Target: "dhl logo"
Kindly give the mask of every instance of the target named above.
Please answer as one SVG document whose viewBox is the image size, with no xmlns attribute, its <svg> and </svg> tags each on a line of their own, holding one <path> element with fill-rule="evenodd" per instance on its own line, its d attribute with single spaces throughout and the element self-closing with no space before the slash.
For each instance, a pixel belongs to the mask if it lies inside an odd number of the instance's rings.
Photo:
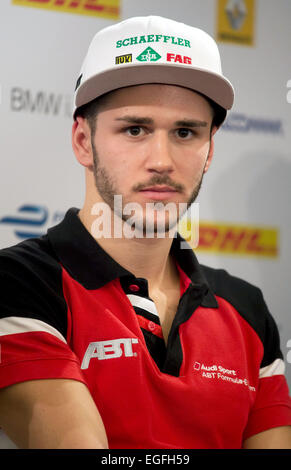
<svg viewBox="0 0 291 470">
<path fill-rule="evenodd" d="M 80 14 L 84 15 L 106 17 L 106 18 L 117 19 L 119 18 L 120 10 L 120 0 L 12 0 L 13 5 L 25 6 L 57 11 L 63 12 Z"/>
<path fill-rule="evenodd" d="M 278 228 L 235 225 L 199 222 L 199 239 L 193 248 L 198 252 L 205 253 L 214 253 L 236 255 L 264 257 L 277 257 L 279 253 L 278 242 Z M 191 221 L 187 220 L 180 232 L 191 246 L 191 238 L 188 233 L 191 233 Z M 188 235 L 183 235 L 183 232 Z"/>
</svg>

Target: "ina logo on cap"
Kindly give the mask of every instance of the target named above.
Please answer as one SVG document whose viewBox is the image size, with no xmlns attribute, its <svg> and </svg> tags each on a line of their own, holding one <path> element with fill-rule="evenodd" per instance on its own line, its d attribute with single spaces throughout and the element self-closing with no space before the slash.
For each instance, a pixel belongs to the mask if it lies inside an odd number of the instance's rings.
<svg viewBox="0 0 291 470">
<path fill-rule="evenodd" d="M 162 58 L 161 57 L 156 51 L 155 51 L 150 47 L 147 47 L 136 59 L 142 62 L 154 62 Z"/>
</svg>

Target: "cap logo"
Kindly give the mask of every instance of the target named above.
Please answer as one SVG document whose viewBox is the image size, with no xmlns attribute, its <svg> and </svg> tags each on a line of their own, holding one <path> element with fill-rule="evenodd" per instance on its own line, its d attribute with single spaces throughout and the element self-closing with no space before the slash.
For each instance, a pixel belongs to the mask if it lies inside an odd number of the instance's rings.
<svg viewBox="0 0 291 470">
<path fill-rule="evenodd" d="M 179 54 L 169 53 L 167 53 L 167 61 L 170 62 L 186 64 L 191 64 L 192 62 L 192 61 L 191 57 L 183 56 Z"/>
<path fill-rule="evenodd" d="M 161 57 L 156 51 L 155 51 L 150 47 L 148 47 L 136 58 L 138 61 L 145 62 L 154 62 L 162 58 Z"/>
<path fill-rule="evenodd" d="M 132 62 L 132 54 L 125 54 L 127 55 L 123 55 L 115 57 L 115 64 L 119 64 L 128 63 Z"/>
<path fill-rule="evenodd" d="M 81 74 L 78 78 L 76 83 L 75 90 L 76 91 L 79 86 L 80 85 L 83 74 Z"/>
<path fill-rule="evenodd" d="M 168 35 L 156 34 L 150 34 L 144 35 L 136 36 L 118 40 L 116 43 L 116 48 L 124 47 L 129 46 L 136 45 L 144 43 L 155 42 L 171 45 L 175 45 L 187 47 L 191 47 L 190 41 L 186 39 L 178 37 Z"/>
</svg>

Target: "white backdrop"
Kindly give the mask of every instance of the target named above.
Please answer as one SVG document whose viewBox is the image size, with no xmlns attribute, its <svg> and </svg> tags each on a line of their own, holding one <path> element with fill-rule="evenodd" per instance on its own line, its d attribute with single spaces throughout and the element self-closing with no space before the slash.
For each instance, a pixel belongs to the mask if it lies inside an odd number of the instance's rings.
<svg viewBox="0 0 291 470">
<path fill-rule="evenodd" d="M 291 105 L 287 99 L 287 82 L 291 79 L 290 54 L 291 4 L 288 0 L 255 0 L 254 44 L 249 46 L 231 42 L 219 43 L 224 73 L 232 82 L 236 90 L 235 105 L 224 127 L 217 135 L 215 157 L 210 170 L 206 176 L 199 198 L 201 220 L 210 223 L 274 228 L 278 235 L 278 256 L 255 256 L 247 252 L 241 254 L 206 251 L 196 251 L 201 263 L 225 268 L 235 275 L 245 278 L 262 289 L 268 305 L 278 324 L 281 336 L 281 347 L 286 360 L 288 382 L 291 387 L 291 343 L 291 327 L 289 303 L 291 252 L 290 196 L 291 168 Z M 0 115 L 1 121 L 0 156 L 0 248 L 14 244 L 26 237 L 44 233 L 48 227 L 58 222 L 69 207 L 82 207 L 84 195 L 84 171 L 77 162 L 71 148 L 71 115 L 73 92 L 83 58 L 92 37 L 101 28 L 111 24 L 117 20 L 16 5 L 10 0 L 0 0 L 0 49 L 1 53 L 0 80 Z M 166 16 L 201 28 L 216 37 L 218 0 L 146 1 L 120 0 L 120 19 L 132 16 L 152 14 Z"/>
</svg>

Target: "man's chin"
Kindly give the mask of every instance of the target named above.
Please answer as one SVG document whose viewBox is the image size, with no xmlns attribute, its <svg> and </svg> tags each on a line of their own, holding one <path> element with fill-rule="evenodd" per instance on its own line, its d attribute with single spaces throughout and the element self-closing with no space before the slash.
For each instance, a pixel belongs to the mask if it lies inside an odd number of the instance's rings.
<svg viewBox="0 0 291 470">
<path fill-rule="evenodd" d="M 123 230 L 126 236 L 127 233 L 131 237 L 132 235 L 138 238 L 171 238 L 175 235 L 177 228 L 178 223 L 177 219 L 173 220 L 150 220 L 145 217 L 141 218 L 125 217 L 123 215 L 122 219 L 124 223 Z"/>
</svg>

